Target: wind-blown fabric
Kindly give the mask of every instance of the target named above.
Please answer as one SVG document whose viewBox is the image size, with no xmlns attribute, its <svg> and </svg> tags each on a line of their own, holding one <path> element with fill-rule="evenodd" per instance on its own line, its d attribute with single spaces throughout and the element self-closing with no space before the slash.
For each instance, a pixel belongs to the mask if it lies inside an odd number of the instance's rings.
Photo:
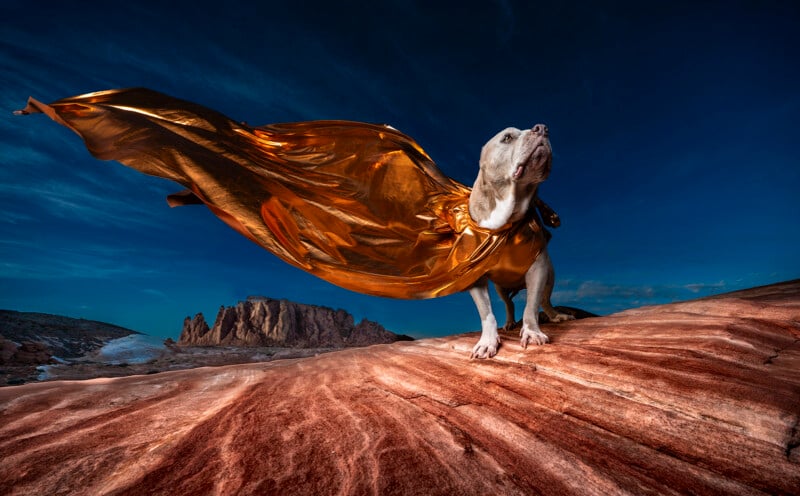
<svg viewBox="0 0 800 496">
<path fill-rule="evenodd" d="M 170 205 L 201 203 L 237 231 L 293 265 L 341 287 L 367 294 L 397 298 L 431 298 L 465 290 L 485 276 L 506 287 L 521 285 L 525 273 L 544 245 L 544 232 L 534 208 L 526 219 L 494 231 L 481 228 L 468 215 L 469 188 L 443 175 L 417 142 L 392 127 L 344 121 L 315 121 L 251 127 L 202 106 L 142 88 L 95 92 L 44 104 L 31 97 L 22 113 L 42 112 L 81 136 L 92 155 L 102 160 L 116 160 L 143 173 L 176 181 L 188 190 L 168 197 Z"/>
</svg>

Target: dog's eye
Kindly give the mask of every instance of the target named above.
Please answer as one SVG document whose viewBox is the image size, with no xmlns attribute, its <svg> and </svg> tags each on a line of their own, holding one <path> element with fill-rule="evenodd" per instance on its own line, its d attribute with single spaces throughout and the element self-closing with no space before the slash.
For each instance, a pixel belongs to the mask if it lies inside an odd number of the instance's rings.
<svg viewBox="0 0 800 496">
<path fill-rule="evenodd" d="M 511 133 L 506 133 L 503 137 L 501 141 L 503 143 L 508 143 L 512 141 L 514 137 Z"/>
</svg>

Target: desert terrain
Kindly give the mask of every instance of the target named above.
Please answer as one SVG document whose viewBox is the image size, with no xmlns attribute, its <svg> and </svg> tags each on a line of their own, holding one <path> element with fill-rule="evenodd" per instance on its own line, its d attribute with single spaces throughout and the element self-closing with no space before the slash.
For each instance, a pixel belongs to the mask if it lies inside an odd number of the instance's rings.
<svg viewBox="0 0 800 496">
<path fill-rule="evenodd" d="M 343 494 L 797 494 L 800 479 L 800 280 L 698 300 L 631 310 L 609 316 L 544 326 L 552 344 L 522 350 L 514 333 L 504 333 L 501 352 L 492 360 L 469 360 L 469 354 L 478 333 L 349 349 L 302 358 L 78 381 L 52 381 L 0 388 L 0 494 Z"/>
</svg>

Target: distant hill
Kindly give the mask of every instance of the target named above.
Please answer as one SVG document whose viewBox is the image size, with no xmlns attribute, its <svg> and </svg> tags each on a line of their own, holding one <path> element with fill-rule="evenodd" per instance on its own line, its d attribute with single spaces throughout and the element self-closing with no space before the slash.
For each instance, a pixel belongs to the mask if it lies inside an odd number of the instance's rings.
<svg viewBox="0 0 800 496">
<path fill-rule="evenodd" d="M 111 340 L 139 333 L 119 326 L 102 322 L 41 313 L 23 312 L 8 310 L 0 310 L 0 336 L 19 348 L 24 342 L 41 343 L 47 347 L 49 354 L 64 359 L 78 358 L 102 347 Z"/>
</svg>

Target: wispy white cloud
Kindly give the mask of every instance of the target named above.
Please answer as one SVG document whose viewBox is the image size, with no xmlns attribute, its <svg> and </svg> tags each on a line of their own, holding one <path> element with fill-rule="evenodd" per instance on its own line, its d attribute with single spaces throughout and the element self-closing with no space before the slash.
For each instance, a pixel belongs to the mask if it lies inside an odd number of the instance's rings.
<svg viewBox="0 0 800 496">
<path fill-rule="evenodd" d="M 48 152 L 42 149 L 26 146 L 17 146 L 0 142 L 0 153 L 4 159 L 4 165 L 0 170 L 0 179 L 18 178 L 20 170 L 24 170 L 28 171 L 32 168 L 39 168 L 43 165 L 51 166 L 54 161 L 54 157 Z M 20 168 L 15 171 L 15 167 Z"/>
<path fill-rule="evenodd" d="M 0 277 L 10 279 L 39 280 L 64 279 L 110 279 L 122 277 L 130 277 L 133 273 L 139 277 L 155 277 L 159 274 L 152 270 L 142 271 L 137 267 L 119 260 L 112 260 L 74 256 L 74 258 L 65 257 L 56 259 L 52 258 L 40 259 L 33 263 L 23 263 L 8 261 L 0 262 Z"/>
<path fill-rule="evenodd" d="M 2 203 L 6 203 L 6 218 L 19 220 L 30 216 L 29 211 L 33 205 L 42 209 L 55 218 L 98 226 L 145 226 L 156 229 L 160 224 L 159 219 L 167 205 L 150 205 L 136 200 L 137 193 L 120 192 L 111 187 L 104 191 L 82 181 L 73 181 L 53 179 L 44 179 L 35 183 L 24 181 L 0 184 L 0 193 L 4 198 Z"/>
<path fill-rule="evenodd" d="M 35 218 L 27 213 L 19 212 L 14 212 L 6 210 L 0 212 L 0 223 L 14 225 L 26 223 L 33 221 Z"/>
<path fill-rule="evenodd" d="M 163 291 L 158 289 L 152 288 L 146 288 L 141 290 L 141 293 L 163 301 L 170 301 L 169 295 Z"/>
<path fill-rule="evenodd" d="M 598 281 L 585 281 L 580 283 L 576 288 L 572 289 L 560 290 L 556 293 L 561 297 L 568 297 L 571 299 L 579 300 L 613 298 L 620 299 L 651 299 L 655 297 L 659 294 L 663 294 L 668 289 L 663 287 L 659 288 L 647 285 L 637 286 L 630 286 L 615 284 L 610 284 Z"/>
<path fill-rule="evenodd" d="M 155 269 L 153 265 L 146 262 L 148 257 L 176 257 L 176 253 L 164 250 L 160 253 L 147 252 L 147 258 L 140 250 L 112 244 L 84 243 L 76 243 L 68 247 L 54 247 L 40 242 L 29 240 L 0 240 L 0 277 L 11 279 L 31 279 L 42 280 L 71 278 L 90 279 L 106 279 L 118 277 L 156 278 L 162 275 L 162 269 Z"/>
<path fill-rule="evenodd" d="M 710 291 L 723 291 L 727 288 L 725 281 L 720 281 L 713 283 L 696 283 L 688 284 L 684 285 L 684 288 L 693 293 L 707 293 Z"/>
<path fill-rule="evenodd" d="M 705 282 L 684 284 L 651 284 L 633 285 L 619 284 L 593 280 L 586 281 L 566 280 L 561 280 L 556 283 L 552 296 L 552 304 L 577 307 L 600 314 L 607 314 L 626 309 L 647 305 L 668 303 L 721 293 L 733 289 L 723 281 L 709 283 Z M 524 303 L 526 294 L 523 292 L 514 299 L 519 303 Z"/>
</svg>

